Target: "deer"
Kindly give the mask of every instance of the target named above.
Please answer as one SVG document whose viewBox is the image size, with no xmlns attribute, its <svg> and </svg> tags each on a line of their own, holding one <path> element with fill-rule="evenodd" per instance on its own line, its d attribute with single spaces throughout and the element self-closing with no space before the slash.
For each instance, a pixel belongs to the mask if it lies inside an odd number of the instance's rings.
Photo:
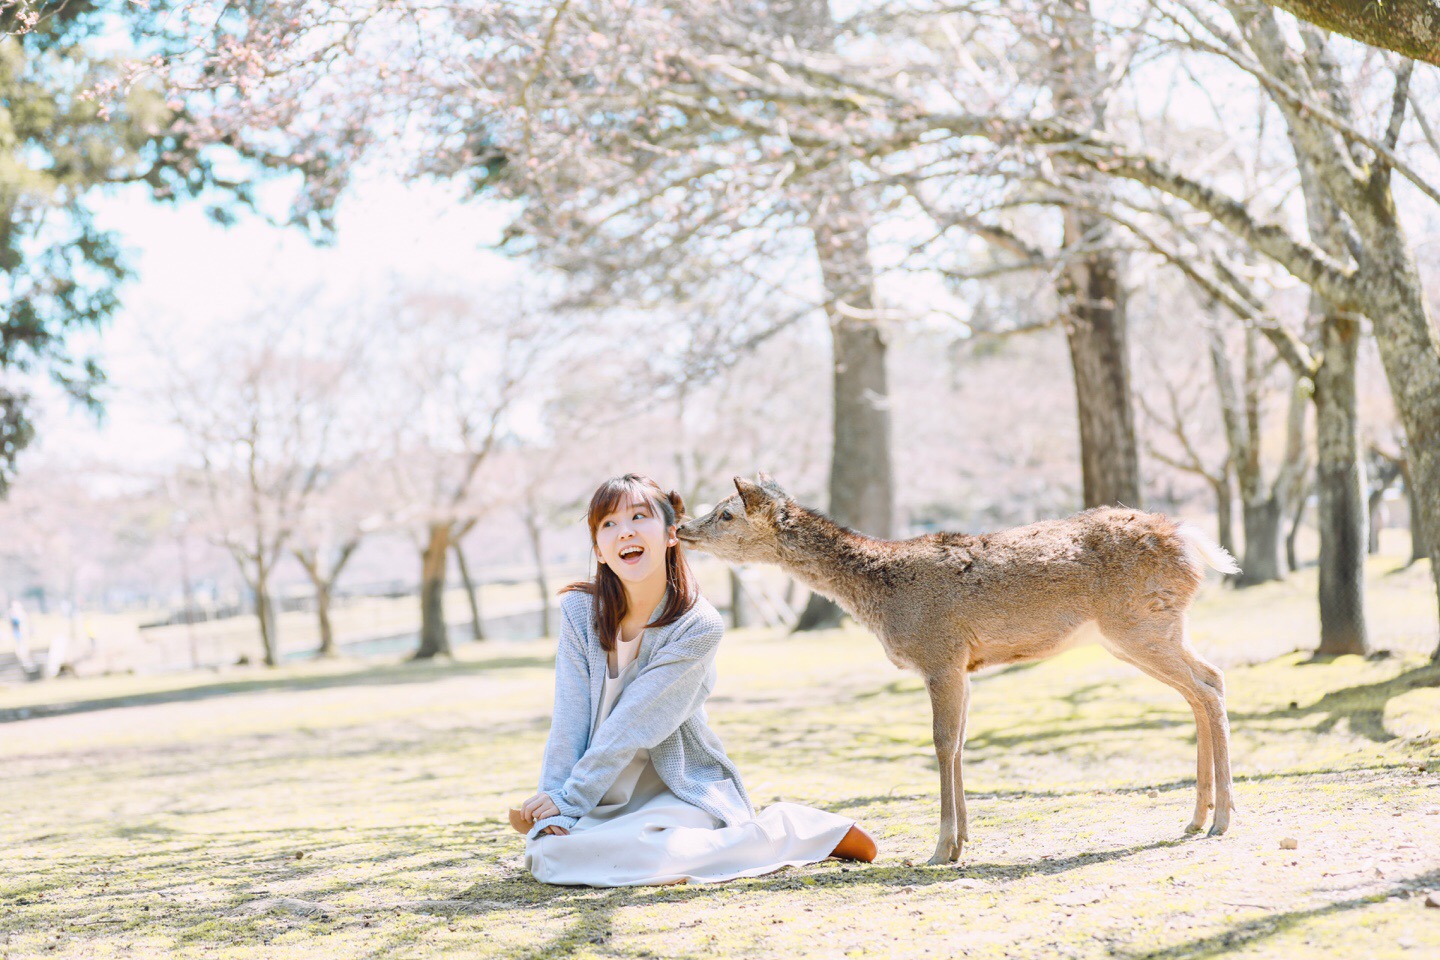
<svg viewBox="0 0 1440 960">
<path fill-rule="evenodd" d="M 904 540 L 877 539 L 847 528 L 796 502 L 766 472 L 755 481 L 734 477 L 735 491 L 703 516 L 679 524 L 676 535 L 686 545 L 731 563 L 774 563 L 810 589 L 829 598 L 876 635 L 892 664 L 921 674 L 931 702 L 934 745 L 940 772 L 940 830 L 931 866 L 957 862 L 969 835 L 961 762 L 971 690 L 970 675 L 981 668 L 1041 660 L 1086 642 L 1098 641 L 1109 653 L 1178 691 L 1192 708 L 1197 728 L 1196 803 L 1187 833 L 1201 832 L 1213 808 L 1212 837 L 1226 833 L 1234 809 L 1223 674 L 1190 645 L 1186 615 L 1209 567 L 1228 574 L 1240 572 L 1233 557 L 1194 525 L 1160 514 L 1118 507 L 1097 507 L 1072 516 L 979 535 L 939 532 Z"/>
</svg>

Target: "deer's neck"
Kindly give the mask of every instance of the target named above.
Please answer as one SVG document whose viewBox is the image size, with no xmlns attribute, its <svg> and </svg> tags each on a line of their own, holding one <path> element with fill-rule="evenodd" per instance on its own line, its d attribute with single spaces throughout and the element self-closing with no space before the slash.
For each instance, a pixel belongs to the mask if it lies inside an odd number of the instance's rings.
<svg viewBox="0 0 1440 960">
<path fill-rule="evenodd" d="M 807 587 L 832 599 L 858 620 L 868 621 L 865 610 L 879 600 L 888 586 L 884 572 L 890 558 L 889 544 L 844 528 L 820 515 L 804 510 L 780 539 L 779 550 L 782 566 Z"/>
</svg>

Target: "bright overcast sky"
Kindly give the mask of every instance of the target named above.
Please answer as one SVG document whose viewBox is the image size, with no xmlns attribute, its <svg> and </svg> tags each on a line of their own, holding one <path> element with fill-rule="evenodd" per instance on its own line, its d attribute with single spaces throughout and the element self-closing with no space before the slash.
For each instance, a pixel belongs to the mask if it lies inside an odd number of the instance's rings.
<svg viewBox="0 0 1440 960">
<path fill-rule="evenodd" d="M 156 375 L 144 331 L 191 343 L 240 319 L 262 304 L 319 284 L 339 300 L 387 288 L 394 277 L 481 287 L 507 280 L 516 265 L 485 248 L 497 239 L 506 215 L 494 205 L 462 202 L 454 185 L 406 184 L 390 178 L 373 178 L 355 185 L 339 207 L 337 243 L 330 247 L 315 247 L 299 230 L 274 228 L 253 215 L 226 229 L 207 218 L 202 204 L 156 205 L 139 190 L 104 198 L 94 203 L 102 226 L 119 232 L 137 277 L 122 292 L 123 308 L 99 339 L 99 354 L 111 380 L 102 427 L 60 398 L 47 396 L 39 441 L 31 456 L 112 464 L 125 470 L 159 466 L 174 457 L 177 445 L 160 410 L 144 396 Z"/>
</svg>

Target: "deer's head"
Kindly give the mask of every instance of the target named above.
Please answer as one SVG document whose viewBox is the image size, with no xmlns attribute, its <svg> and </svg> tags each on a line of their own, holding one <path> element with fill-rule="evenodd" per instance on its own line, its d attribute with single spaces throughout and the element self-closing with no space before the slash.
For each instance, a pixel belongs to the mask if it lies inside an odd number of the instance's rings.
<svg viewBox="0 0 1440 960">
<path fill-rule="evenodd" d="M 687 521 L 677 527 L 677 536 L 683 543 L 727 561 L 739 563 L 778 561 L 778 516 L 790 498 L 770 476 L 762 472 L 754 482 L 741 477 L 733 478 L 737 493 L 720 502 L 705 516 Z"/>
</svg>

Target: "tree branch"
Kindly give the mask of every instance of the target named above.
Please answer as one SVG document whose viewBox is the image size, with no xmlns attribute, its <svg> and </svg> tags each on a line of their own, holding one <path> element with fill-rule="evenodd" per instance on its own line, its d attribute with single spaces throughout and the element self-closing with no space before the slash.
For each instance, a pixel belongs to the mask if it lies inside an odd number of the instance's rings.
<svg viewBox="0 0 1440 960">
<path fill-rule="evenodd" d="M 1358 0 L 1266 0 L 1275 6 L 1322 28 L 1377 47 L 1394 51 L 1406 57 L 1440 66 L 1440 0 L 1387 0 L 1382 4 Z"/>
<path fill-rule="evenodd" d="M 1050 147 L 1057 153 L 1077 160 L 1100 172 L 1155 188 L 1191 205 L 1276 262 L 1341 309 L 1352 309 L 1357 298 L 1351 270 L 1311 243 L 1295 238 L 1278 222 L 1259 222 L 1242 203 L 1215 189 L 1179 173 L 1162 160 L 1143 151 L 1129 152 L 1118 143 L 1086 133 L 1058 120 L 1009 120 L 965 114 L 941 114 L 924 117 L 926 127 L 945 129 L 957 136 L 977 136 L 997 141 L 1008 140 Z"/>
</svg>

